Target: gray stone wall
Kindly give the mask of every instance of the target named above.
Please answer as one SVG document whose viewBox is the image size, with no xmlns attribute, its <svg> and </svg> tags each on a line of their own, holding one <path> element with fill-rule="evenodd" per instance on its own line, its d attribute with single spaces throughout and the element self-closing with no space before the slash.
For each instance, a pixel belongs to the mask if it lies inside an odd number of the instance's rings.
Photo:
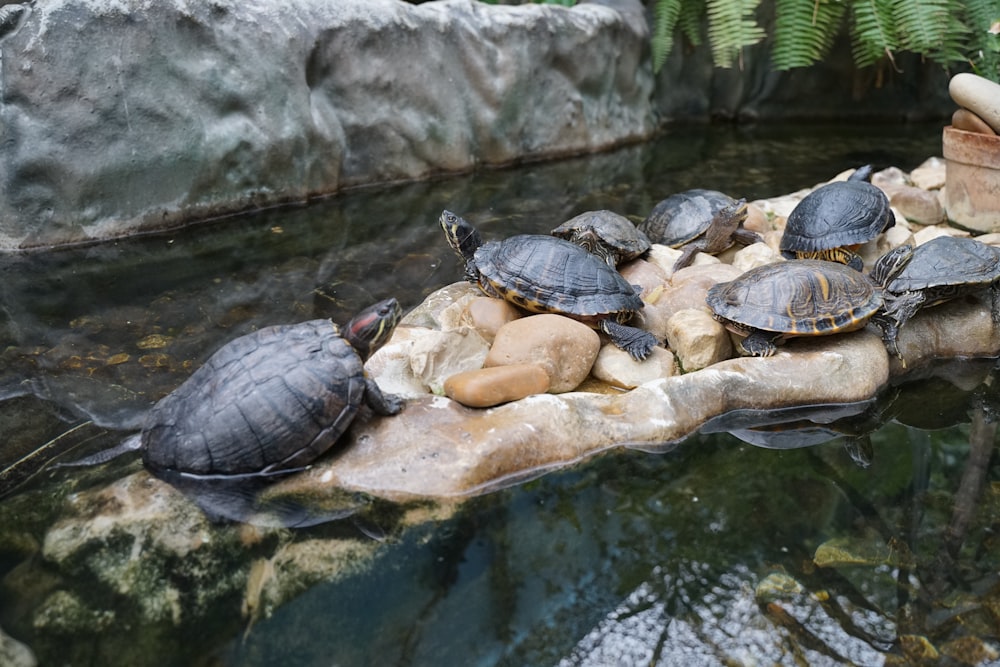
<svg viewBox="0 0 1000 667">
<path fill-rule="evenodd" d="M 331 193 L 352 185 L 422 177 L 437 172 L 599 150 L 648 137 L 655 131 L 646 26 L 638 0 L 584 4 L 570 9 L 550 6 L 495 7 L 470 0 L 447 0 L 414 6 L 397 0 L 213 0 L 51 0 L 8 14 L 0 51 L 0 250 L 90 242 L 172 227 L 199 219 Z"/>
</svg>

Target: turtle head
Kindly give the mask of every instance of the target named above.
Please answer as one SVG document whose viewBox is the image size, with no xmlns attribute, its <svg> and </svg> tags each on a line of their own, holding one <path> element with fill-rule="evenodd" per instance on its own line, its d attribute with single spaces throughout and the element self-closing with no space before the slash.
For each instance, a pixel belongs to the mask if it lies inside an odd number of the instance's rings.
<svg viewBox="0 0 1000 667">
<path fill-rule="evenodd" d="M 361 311 L 344 326 L 341 331 L 342 335 L 358 353 L 362 360 L 366 360 L 390 338 L 403 313 L 396 298 L 389 298 L 374 304 Z"/>
<path fill-rule="evenodd" d="M 912 258 L 914 253 L 914 246 L 906 244 L 894 248 L 880 257 L 870 272 L 870 279 L 883 288 L 887 288 L 892 281 L 906 266 Z"/>
<path fill-rule="evenodd" d="M 446 236 L 447 241 L 454 251 L 466 264 L 466 277 L 473 282 L 478 282 L 478 271 L 475 266 L 474 258 L 476 249 L 482 245 L 481 236 L 473 226 L 461 217 L 445 209 L 439 218 L 439 222 Z"/>
</svg>

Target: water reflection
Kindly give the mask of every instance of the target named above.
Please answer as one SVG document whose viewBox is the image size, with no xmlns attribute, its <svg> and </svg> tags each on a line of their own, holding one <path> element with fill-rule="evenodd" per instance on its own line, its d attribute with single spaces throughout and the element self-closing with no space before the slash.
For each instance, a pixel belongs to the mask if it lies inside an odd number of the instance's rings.
<svg viewBox="0 0 1000 667">
<path fill-rule="evenodd" d="M 872 402 L 838 413 L 795 415 L 792 424 L 738 424 L 769 450 L 723 434 L 701 433 L 660 454 L 623 450 L 451 508 L 376 505 L 348 496 L 338 506 L 271 505 L 265 490 L 201 494 L 202 508 L 227 521 L 206 526 L 201 508 L 157 523 L 137 538 L 102 515 L 75 516 L 77 499 L 102 491 L 105 510 L 128 496 L 114 494 L 134 484 L 162 497 L 134 456 L 94 469 L 43 471 L 0 501 L 0 628 L 31 647 L 41 664 L 398 664 L 532 665 L 573 664 L 817 664 L 913 662 L 932 648 L 944 664 L 996 651 L 1000 553 L 995 534 L 1000 498 L 994 450 L 997 397 L 994 360 L 928 365 Z M 343 195 L 301 208 L 260 212 L 183 233 L 55 253 L 2 258 L 0 268 L 0 493 L 25 480 L 46 462 L 115 445 L 152 403 L 172 389 L 223 342 L 265 325 L 322 317 L 345 321 L 361 306 L 391 294 L 410 308 L 435 288 L 462 277 L 435 223 L 443 207 L 474 216 L 488 236 L 543 231 L 583 210 L 608 208 L 640 219 L 666 194 L 699 186 L 750 198 L 787 193 L 866 162 L 909 169 L 939 150 L 939 127 L 908 126 L 844 128 L 685 128 L 656 143 L 592 157 Z M 93 541 L 67 556 L 56 536 L 93 529 Z M 861 436 L 871 444 L 869 466 L 861 468 L 843 442 Z M 188 550 L 164 552 L 165 542 Z"/>
</svg>

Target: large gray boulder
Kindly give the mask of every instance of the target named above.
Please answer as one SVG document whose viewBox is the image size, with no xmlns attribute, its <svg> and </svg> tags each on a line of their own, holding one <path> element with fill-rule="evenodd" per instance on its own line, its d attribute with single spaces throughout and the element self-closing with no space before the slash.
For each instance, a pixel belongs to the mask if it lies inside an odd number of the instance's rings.
<svg viewBox="0 0 1000 667">
<path fill-rule="evenodd" d="M 533 5 L 498 7 L 471 0 L 444 0 L 414 6 L 397 0 L 309 0 L 194 3 L 172 0 L 151 4 L 134 0 L 68 0 L 5 6 L 0 24 L 0 251 L 90 242 L 178 226 L 195 220 L 326 194 L 353 185 L 421 177 L 437 172 L 599 150 L 650 136 L 656 127 L 650 99 L 654 80 L 645 53 L 648 31 L 639 0 L 587 3 L 571 8 Z"/>
</svg>

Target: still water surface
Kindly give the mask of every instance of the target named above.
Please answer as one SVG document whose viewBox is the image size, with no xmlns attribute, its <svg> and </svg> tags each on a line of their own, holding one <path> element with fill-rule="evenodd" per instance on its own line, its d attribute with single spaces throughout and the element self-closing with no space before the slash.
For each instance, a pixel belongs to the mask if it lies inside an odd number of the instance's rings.
<svg viewBox="0 0 1000 667">
<path fill-rule="evenodd" d="M 770 450 L 726 434 L 697 434 L 669 453 L 618 452 L 473 501 L 417 525 L 393 525 L 389 507 L 368 524 L 341 522 L 249 541 L 259 561 L 291 547 L 365 548 L 344 576 L 329 576 L 262 613 L 248 612 L 238 594 L 194 608 L 184 606 L 203 581 L 182 581 L 173 622 L 146 622 L 133 597 L 112 595 L 87 581 L 87 574 L 47 564 L 40 547 L 71 494 L 136 471 L 134 459 L 94 472 L 35 470 L 65 450 L 90 451 L 116 443 L 150 404 L 175 387 L 223 342 L 262 326 L 325 316 L 343 322 L 364 304 L 395 295 L 407 309 L 462 274 L 435 221 L 443 207 L 463 214 L 489 238 L 520 232 L 543 232 L 584 210 L 607 208 L 639 219 L 668 194 L 698 186 L 752 199 L 789 193 L 865 163 L 911 169 L 940 150 L 940 126 L 785 126 L 678 128 L 653 143 L 599 155 L 349 193 L 300 206 L 242 216 L 172 234 L 59 252 L 0 259 L 0 471 L 0 628 L 32 649 L 41 664 L 368 665 L 853 664 L 905 664 L 921 651 L 936 651 L 935 664 L 966 664 L 1000 646 L 1000 550 L 995 534 L 1000 487 L 993 457 L 996 372 L 993 360 L 941 365 L 888 390 L 863 414 L 822 432 L 816 427 L 776 442 L 815 446 Z M 91 621 L 49 623 L 44 610 L 58 591 L 72 591 Z"/>
</svg>

